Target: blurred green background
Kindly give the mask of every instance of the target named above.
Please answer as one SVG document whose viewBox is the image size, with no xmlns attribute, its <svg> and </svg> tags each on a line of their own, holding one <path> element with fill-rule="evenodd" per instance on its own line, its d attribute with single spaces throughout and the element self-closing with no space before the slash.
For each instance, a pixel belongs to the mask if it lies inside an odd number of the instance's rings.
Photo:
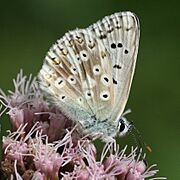
<svg viewBox="0 0 180 180">
<path fill-rule="evenodd" d="M 140 46 L 136 71 L 128 103 L 126 108 L 130 108 L 134 111 L 127 117 L 133 121 L 147 143 L 151 145 L 153 152 L 147 154 L 149 164 L 157 163 L 160 170 L 159 176 L 166 176 L 171 180 L 180 180 L 180 82 L 180 11 L 180 1 L 167 1 L 163 0 L 155 1 L 133 0 L 93 0 L 89 1 L 83 0 L 37 0 L 25 1 L 21 0 L 11 1 L 1 1 L 0 10 L 0 87 L 6 90 L 13 89 L 12 80 L 22 67 L 26 74 L 32 73 L 36 75 L 41 67 L 45 54 L 51 45 L 67 31 L 77 27 L 84 28 L 104 17 L 115 12 L 129 10 L 134 12 L 138 15 L 141 25 L 141 35 Z M 3 118 L 1 121 L 1 136 L 7 127 L 7 121 Z M 124 140 L 120 139 L 120 143 Z"/>
</svg>

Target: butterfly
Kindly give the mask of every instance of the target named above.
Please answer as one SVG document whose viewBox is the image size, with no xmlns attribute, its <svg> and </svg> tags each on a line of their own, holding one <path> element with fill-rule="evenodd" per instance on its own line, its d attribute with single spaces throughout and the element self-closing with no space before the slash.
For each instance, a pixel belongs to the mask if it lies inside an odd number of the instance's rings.
<svg viewBox="0 0 180 180">
<path fill-rule="evenodd" d="M 40 81 L 40 87 L 63 112 L 70 118 L 76 122 L 84 134 L 88 134 L 94 138 L 99 138 L 106 142 L 110 141 L 116 137 L 125 135 L 129 131 L 130 124 L 123 115 L 124 108 L 127 102 L 134 73 L 138 50 L 140 34 L 139 21 L 136 15 L 131 12 L 120 12 L 107 16 L 85 29 L 77 29 L 68 32 L 53 45 L 48 52 L 38 76 Z"/>
</svg>

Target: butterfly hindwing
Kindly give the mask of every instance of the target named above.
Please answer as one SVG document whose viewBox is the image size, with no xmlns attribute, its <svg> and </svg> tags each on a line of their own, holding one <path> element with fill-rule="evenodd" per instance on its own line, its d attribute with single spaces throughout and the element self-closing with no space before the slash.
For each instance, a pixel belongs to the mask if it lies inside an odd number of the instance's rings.
<svg viewBox="0 0 180 180">
<path fill-rule="evenodd" d="M 43 86 L 48 90 L 49 94 L 53 94 L 53 101 L 71 117 L 76 120 L 83 121 L 80 113 L 89 114 L 89 116 L 93 116 L 100 121 L 108 117 L 110 112 L 106 110 L 112 107 L 114 103 L 110 98 L 114 99 L 114 92 L 112 84 L 112 66 L 109 54 L 100 40 L 95 37 L 90 31 L 86 30 L 75 30 L 69 32 L 64 35 L 64 37 L 57 41 L 57 43 L 52 46 L 47 55 L 42 69 L 39 76 L 42 82 L 46 82 Z M 75 112 L 72 111 L 73 107 Z"/>
</svg>

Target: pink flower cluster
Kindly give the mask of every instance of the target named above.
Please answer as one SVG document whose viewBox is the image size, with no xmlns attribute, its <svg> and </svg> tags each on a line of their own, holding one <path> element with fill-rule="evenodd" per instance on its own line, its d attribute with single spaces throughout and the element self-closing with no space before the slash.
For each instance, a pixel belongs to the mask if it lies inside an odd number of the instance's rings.
<svg viewBox="0 0 180 180">
<path fill-rule="evenodd" d="M 69 180 L 73 179 L 82 180 L 135 180 L 142 180 L 154 176 L 158 170 L 153 170 L 154 165 L 147 168 L 142 157 L 142 152 L 132 148 L 131 153 L 127 156 L 125 152 L 126 148 L 119 150 L 119 146 L 114 142 L 105 144 L 99 158 L 98 159 L 97 149 L 91 140 L 84 136 L 77 130 L 75 122 L 74 122 L 69 119 L 56 107 L 45 101 L 43 95 L 39 89 L 38 84 L 35 78 L 24 76 L 21 70 L 16 80 L 14 80 L 15 92 L 9 91 L 9 95 L 6 95 L 1 89 L 0 101 L 4 108 L 3 110 L 1 107 L 1 116 L 5 111 L 8 115 L 13 129 L 8 131 L 8 135 L 3 137 L 2 148 L 2 160 L 0 170 L 0 177 L 11 179 L 26 180 L 30 179 L 35 180 L 45 180 L 49 179 L 54 180 L 58 179 Z M 155 179 L 166 179 L 164 178 L 152 178 Z"/>
</svg>

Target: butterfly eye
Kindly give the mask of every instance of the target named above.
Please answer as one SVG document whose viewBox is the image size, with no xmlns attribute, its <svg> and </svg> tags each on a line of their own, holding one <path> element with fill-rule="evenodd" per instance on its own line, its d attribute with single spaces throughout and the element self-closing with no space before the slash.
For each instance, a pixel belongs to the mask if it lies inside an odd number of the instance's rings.
<svg viewBox="0 0 180 180">
<path fill-rule="evenodd" d="M 130 123 L 123 117 L 121 117 L 119 121 L 118 128 L 119 132 L 119 136 L 121 137 L 125 135 L 126 135 L 130 128 Z"/>
</svg>

